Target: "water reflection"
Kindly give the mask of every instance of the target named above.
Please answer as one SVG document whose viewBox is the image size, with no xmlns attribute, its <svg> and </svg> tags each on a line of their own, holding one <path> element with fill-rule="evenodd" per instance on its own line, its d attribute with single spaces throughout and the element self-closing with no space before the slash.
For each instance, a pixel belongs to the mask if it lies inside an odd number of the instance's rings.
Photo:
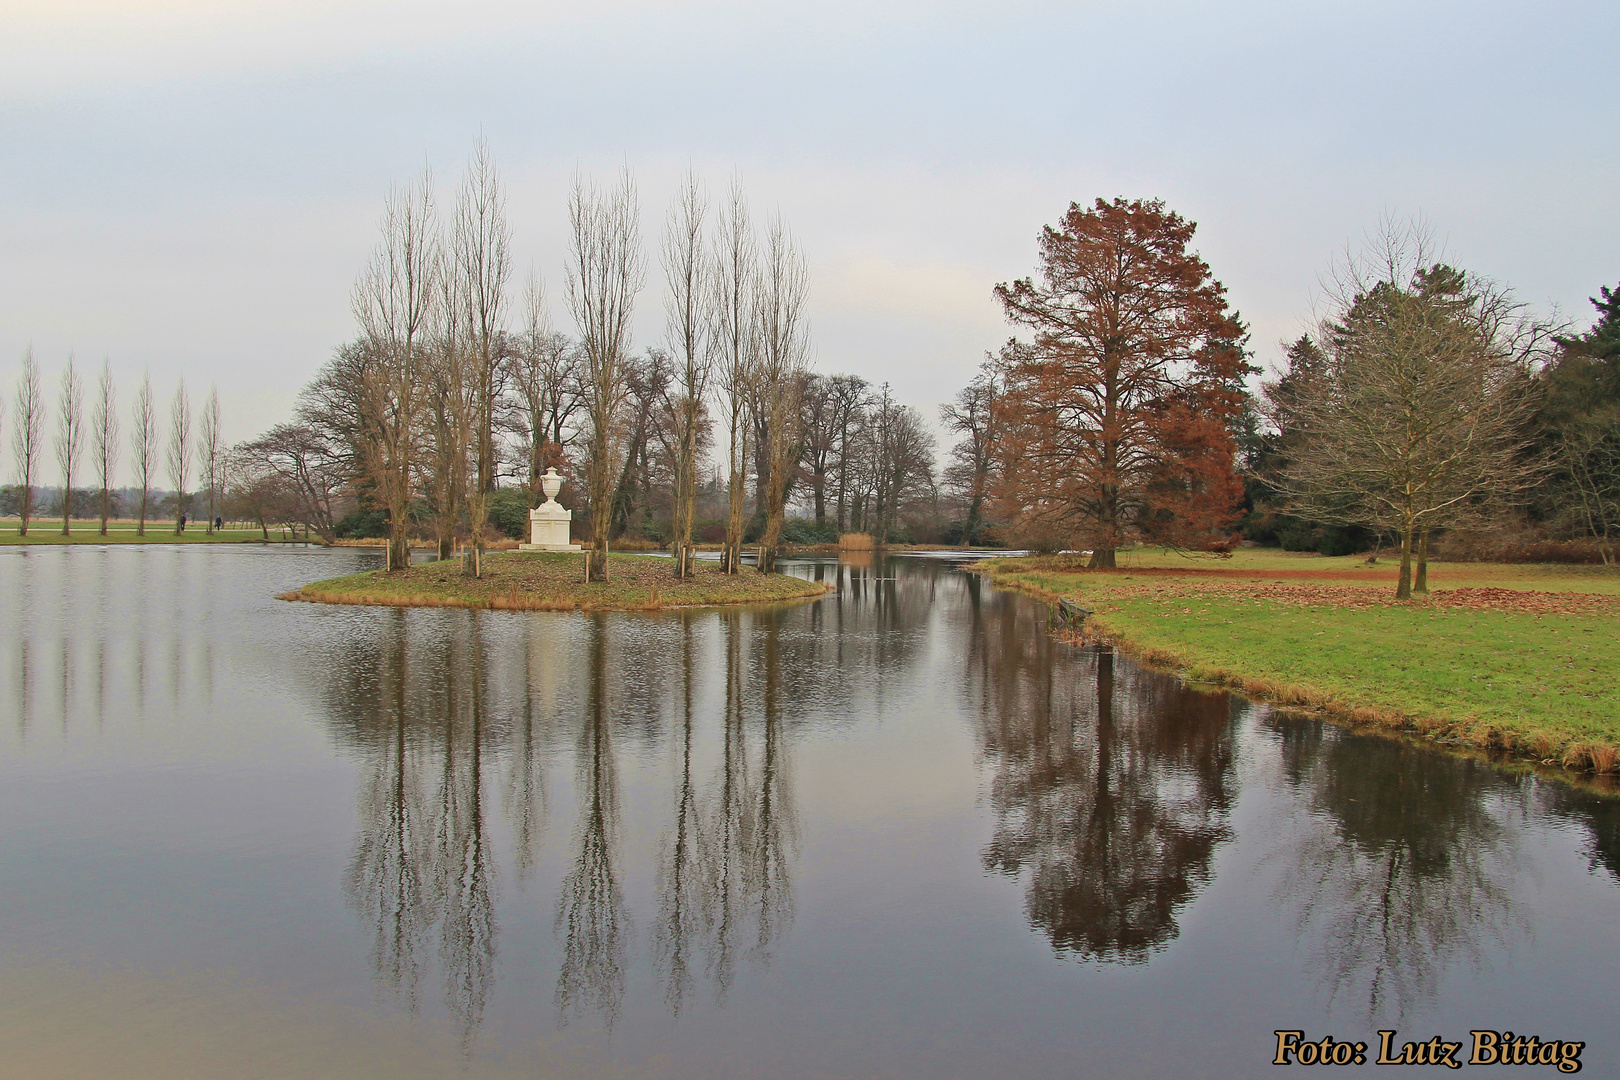
<svg viewBox="0 0 1620 1080">
<path fill-rule="evenodd" d="M 565 943 L 555 991 L 555 1002 L 564 1020 L 572 1012 L 586 1008 L 599 1014 L 609 1028 L 620 1013 L 624 989 L 624 968 L 631 928 L 615 864 L 618 835 L 618 790 L 607 698 L 606 630 L 602 618 L 590 622 L 590 685 L 587 715 L 581 729 L 576 758 L 581 794 L 573 866 L 561 885 L 555 926 Z"/>
<path fill-rule="evenodd" d="M 492 618 L 474 613 L 382 613 L 372 634 L 346 637 L 339 662 L 328 668 L 322 695 L 339 739 L 361 750 L 367 769 L 360 796 L 360 826 L 344 885 L 351 906 L 371 926 L 373 971 L 383 991 L 416 1011 L 426 960 L 436 945 L 446 1003 L 468 1047 L 477 1034 L 495 976 L 498 935 L 485 777 L 499 777 L 518 881 L 535 873 L 548 821 L 546 765 L 561 754 L 573 760 L 575 809 L 551 918 L 560 950 L 552 998 L 560 1023 L 588 1015 L 609 1029 L 621 1018 L 637 934 L 626 895 L 620 784 L 624 745 L 668 753 L 675 772 L 659 841 L 656 905 L 648 949 L 669 1010 L 677 1017 L 702 981 L 721 1002 L 736 980 L 740 960 L 766 966 L 791 925 L 794 907 L 791 869 L 798 852 L 789 723 L 813 640 L 786 633 L 778 611 L 677 614 L 661 620 L 590 616 Z M 521 685 L 501 681 L 501 672 L 522 672 Z"/>
<path fill-rule="evenodd" d="M 390 633 L 370 657 L 352 655 L 336 669 L 347 684 L 331 687 L 346 731 L 364 747 L 369 768 L 359 794 L 359 829 L 344 884 L 349 903 L 372 926 L 372 964 L 380 986 L 416 1011 L 425 953 L 436 936 L 445 1000 L 464 1046 L 470 1046 L 481 1022 L 493 976 L 497 937 L 492 882 L 493 871 L 485 809 L 486 731 L 482 685 L 486 675 L 485 647 L 475 619 L 465 618 L 465 633 L 447 635 L 435 648 L 413 650 L 408 615 L 390 612 Z"/>
<path fill-rule="evenodd" d="M 1212 854 L 1232 834 L 1226 820 L 1235 794 L 1230 696 L 1190 689 L 1178 680 L 1118 662 L 1111 651 L 1097 648 L 1064 663 L 1055 653 L 1073 651 L 1050 640 L 1030 609 L 995 595 L 983 604 L 970 652 L 983 742 L 995 769 L 989 790 L 996 830 L 982 857 L 985 869 L 1025 880 L 1028 917 L 1058 949 L 1091 960 L 1139 963 L 1178 936 L 1177 915 L 1209 879 Z"/>
<path fill-rule="evenodd" d="M 1338 1032 L 1332 1009 L 1406 1014 L 1405 1027 L 1439 1030 L 1520 1001 L 1555 1011 L 1567 1033 L 1602 1030 L 1602 957 L 1612 954 L 1620 868 L 1617 800 L 1262 711 L 1137 669 L 1126 657 L 1055 644 L 1040 607 L 938 563 L 889 558 L 797 568 L 839 582 L 840 593 L 793 608 L 609 616 L 319 608 L 268 599 L 297 583 L 368 566 L 355 554 L 75 548 L 0 552 L 0 594 L 18 603 L 0 646 L 8 690 L 0 702 L 0 903 L 7 956 L 84 957 L 113 971 L 236 969 L 316 1004 L 379 995 L 379 1015 L 455 1056 L 467 1074 L 520 1072 L 508 1050 L 541 1047 L 536 1076 L 577 1049 L 605 1047 L 628 1072 L 658 1075 L 1060 1075 L 1084 1057 L 1098 1075 L 1175 1075 L 1198 1049 L 1273 1019 Z M 126 999 L 92 1008 L 67 996 L 28 1003 L 40 1016 L 65 1017 L 87 1046 L 135 1045 L 107 1035 L 115 1005 L 153 1030 L 173 1028 L 134 981 Z M 378 1052 L 348 1026 L 336 1072 L 364 1071 Z M 60 1051 L 27 1016 L 11 1026 L 43 1061 Z M 437 1054 L 398 1065 L 397 1075 L 443 1072 Z M 1233 963 L 1253 961 L 1243 994 L 1231 994 Z M 221 1021 L 219 1045 L 244 1046 L 239 1029 Z M 1211 1074 L 1251 1068 L 1237 1056 Z"/>
<path fill-rule="evenodd" d="M 1370 1020 L 1386 1013 L 1398 1018 L 1434 1001 L 1441 978 L 1457 964 L 1479 964 L 1489 944 L 1508 946 L 1528 932 L 1528 920 L 1514 909 L 1515 878 L 1522 868 L 1514 831 L 1504 819 L 1517 810 L 1519 791 L 1482 762 L 1448 757 L 1398 741 L 1350 734 L 1319 723 L 1282 720 L 1275 727 L 1286 783 L 1301 793 L 1313 810 L 1301 835 L 1279 854 L 1284 866 L 1276 896 L 1291 911 L 1308 961 L 1332 1004 L 1338 998 L 1354 1004 Z"/>
</svg>

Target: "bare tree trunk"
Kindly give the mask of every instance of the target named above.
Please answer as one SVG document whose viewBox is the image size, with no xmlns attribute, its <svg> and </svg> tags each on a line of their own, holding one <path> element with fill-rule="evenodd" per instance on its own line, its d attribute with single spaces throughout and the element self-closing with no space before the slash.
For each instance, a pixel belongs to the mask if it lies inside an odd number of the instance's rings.
<svg viewBox="0 0 1620 1080">
<path fill-rule="evenodd" d="M 500 343 L 507 300 L 506 285 L 510 270 L 508 252 L 510 232 L 505 215 L 505 202 L 495 165 L 485 142 L 480 138 L 465 175 L 455 215 L 451 241 L 455 271 L 461 278 L 461 296 L 467 306 L 466 320 L 471 336 L 472 441 L 476 459 L 476 477 L 468 492 L 467 504 L 471 535 L 469 574 L 480 577 L 484 536 L 488 522 L 489 498 L 496 491 L 497 467 L 494 428 L 504 368 Z"/>
<path fill-rule="evenodd" d="M 668 291 L 666 301 L 666 337 L 675 362 L 679 396 L 674 405 L 677 428 L 673 483 L 672 545 L 676 578 L 692 578 L 693 539 L 698 445 L 702 437 L 703 405 L 713 364 L 711 337 L 712 321 L 705 318 L 709 276 L 705 262 L 702 236 L 706 207 L 695 177 L 690 172 L 671 206 L 664 242 L 664 268 Z"/>
<path fill-rule="evenodd" d="M 639 212 L 634 181 L 626 168 L 618 190 L 603 194 L 593 187 L 588 191 L 576 175 L 570 197 L 570 258 L 567 281 L 568 302 L 578 326 L 584 357 L 588 424 L 587 461 L 593 545 L 586 558 L 586 581 L 608 581 L 609 538 L 621 443 L 617 426 L 625 396 L 630 324 L 634 300 L 644 281 L 644 260 L 640 245 Z"/>
<path fill-rule="evenodd" d="M 110 362 L 105 359 L 98 386 L 98 395 L 93 421 L 95 440 L 96 460 L 101 488 L 100 497 L 100 536 L 108 536 L 108 524 L 111 512 L 111 497 L 112 479 L 118 456 L 118 423 L 116 411 L 115 389 L 110 370 Z"/>
<path fill-rule="evenodd" d="M 759 572 L 773 574 L 785 515 L 786 496 L 798 455 L 799 396 L 809 345 L 805 310 L 809 286 L 807 264 L 779 216 L 771 223 L 760 280 L 758 315 L 760 351 L 759 385 L 767 428 L 764 447 L 767 470 L 765 490 L 765 525 L 760 544 Z"/>
<path fill-rule="evenodd" d="M 1401 542 L 1401 555 L 1396 600 L 1409 600 L 1412 592 L 1411 577 L 1412 573 L 1414 524 L 1412 518 L 1407 517 L 1402 523 L 1400 530 Z"/>
<path fill-rule="evenodd" d="M 71 353 L 62 377 L 56 450 L 63 477 L 63 513 L 62 536 L 70 536 L 70 519 L 73 500 L 73 481 L 83 441 L 82 384 L 77 375 Z"/>
<path fill-rule="evenodd" d="M 182 379 L 178 386 L 171 407 L 170 438 L 168 452 L 169 473 L 176 499 L 175 535 L 180 535 L 184 529 L 186 489 L 189 474 L 190 452 L 191 410 Z"/>
<path fill-rule="evenodd" d="M 204 406 L 200 426 L 200 441 L 198 447 L 200 481 L 206 484 L 207 500 L 206 534 L 212 536 L 215 531 L 214 520 L 216 516 L 222 450 L 220 409 L 217 387 L 211 387 L 210 395 Z"/>
<path fill-rule="evenodd" d="M 1413 592 L 1420 594 L 1427 594 L 1427 567 L 1430 530 L 1427 526 L 1421 529 L 1417 550 L 1417 558 L 1415 580 L 1413 586 Z"/>
<path fill-rule="evenodd" d="M 35 481 L 39 467 L 44 406 L 39 368 L 30 348 L 25 351 L 16 399 L 15 413 L 14 450 L 21 475 L 20 536 L 27 536 L 33 509 Z"/>
<path fill-rule="evenodd" d="M 746 492 L 748 450 L 747 415 L 757 358 L 757 328 L 755 316 L 757 285 L 757 256 L 747 208 L 739 183 L 733 180 L 724 217 L 720 222 L 713 261 L 712 314 L 721 380 L 722 404 L 728 435 L 728 518 L 722 558 L 722 570 L 730 575 L 740 572 Z"/>
<path fill-rule="evenodd" d="M 152 476 L 156 466 L 158 439 L 155 401 L 148 371 L 136 398 L 133 415 L 132 449 L 135 456 L 135 465 L 141 490 L 138 512 L 138 536 L 144 537 L 148 512 Z"/>
<path fill-rule="evenodd" d="M 412 499 L 424 342 L 439 295 L 441 249 L 432 200 L 432 176 L 425 170 L 418 183 L 407 191 L 391 190 L 385 205 L 381 240 L 371 262 L 356 284 L 350 301 L 370 353 L 363 378 L 362 399 L 369 439 L 363 450 L 366 469 L 390 514 L 386 568 L 399 571 L 409 567 L 409 510 Z"/>
</svg>

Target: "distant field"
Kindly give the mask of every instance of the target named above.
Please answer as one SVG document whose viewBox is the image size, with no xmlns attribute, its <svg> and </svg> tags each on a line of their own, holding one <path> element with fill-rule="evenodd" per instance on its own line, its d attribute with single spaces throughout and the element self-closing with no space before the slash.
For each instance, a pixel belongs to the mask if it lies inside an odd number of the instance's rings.
<svg viewBox="0 0 1620 1080">
<path fill-rule="evenodd" d="M 1361 557 L 1338 558 L 1242 549 L 1230 559 L 1190 558 L 1160 551 L 1128 553 L 1114 571 L 1089 571 L 1073 556 L 996 560 L 984 564 L 996 582 L 1050 598 L 1071 598 L 1095 611 L 1086 626 L 1147 658 L 1262 698 L 1326 708 L 1371 722 L 1411 727 L 1434 736 L 1496 746 L 1581 767 L 1614 769 L 1620 741 L 1620 570 L 1585 566 L 1430 563 L 1430 596 L 1399 603 L 1394 600 L 1395 568 L 1387 559 L 1369 567 Z"/>
<path fill-rule="evenodd" d="M 137 533 L 138 523 L 133 520 L 110 520 L 107 536 L 100 535 L 100 520 L 72 520 L 70 536 L 62 536 L 60 518 L 32 518 L 27 537 L 19 535 L 20 519 L 0 517 L 0 545 L 147 543 L 221 543 L 264 542 L 263 532 L 257 527 L 231 522 L 212 536 L 208 536 L 206 524 L 188 524 L 184 534 L 175 535 L 173 520 L 147 520 L 145 537 Z M 281 530 L 271 529 L 271 542 L 281 542 L 286 538 Z"/>
</svg>

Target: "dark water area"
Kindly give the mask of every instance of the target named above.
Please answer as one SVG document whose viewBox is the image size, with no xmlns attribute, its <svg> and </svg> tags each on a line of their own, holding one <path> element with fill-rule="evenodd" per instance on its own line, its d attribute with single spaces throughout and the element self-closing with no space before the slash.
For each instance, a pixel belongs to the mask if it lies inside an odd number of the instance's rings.
<svg viewBox="0 0 1620 1080">
<path fill-rule="evenodd" d="M 0 548 L 0 1076 L 941 1077 L 1248 1077 L 1272 1073 L 1277 1028 L 1367 1043 L 1374 1076 L 1433 1075 L 1431 1067 L 1374 1066 L 1379 1030 L 1465 1043 L 1474 1028 L 1582 1042 L 1583 1074 L 1620 1077 L 1611 982 L 1620 945 L 1620 801 L 1421 747 L 1299 719 L 1051 638 L 1044 608 L 939 560 L 897 557 L 871 565 L 794 561 L 785 570 L 838 584 L 823 600 L 771 608 L 599 615 L 330 607 L 274 601 L 286 588 L 375 565 L 367 552 L 206 547 Z"/>
</svg>

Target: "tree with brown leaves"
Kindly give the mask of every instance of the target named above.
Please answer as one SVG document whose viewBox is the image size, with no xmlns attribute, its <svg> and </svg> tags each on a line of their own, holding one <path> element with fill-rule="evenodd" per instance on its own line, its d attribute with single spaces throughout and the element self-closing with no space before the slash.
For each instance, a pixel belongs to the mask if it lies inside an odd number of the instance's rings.
<svg viewBox="0 0 1620 1080">
<path fill-rule="evenodd" d="M 1002 351 L 1004 456 L 1019 467 L 1002 469 L 998 492 L 1003 510 L 1025 529 L 1059 533 L 1091 547 L 1093 568 L 1114 567 L 1116 548 L 1138 539 L 1209 551 L 1226 545 L 1242 493 L 1230 427 L 1243 402 L 1245 327 L 1226 305 L 1224 288 L 1189 246 L 1196 227 L 1155 200 L 1097 200 L 1090 209 L 1073 203 L 1060 223 L 1041 233 L 1039 276 L 995 287 L 1010 321 L 1034 330 L 1033 342 L 1010 341 Z"/>
</svg>

